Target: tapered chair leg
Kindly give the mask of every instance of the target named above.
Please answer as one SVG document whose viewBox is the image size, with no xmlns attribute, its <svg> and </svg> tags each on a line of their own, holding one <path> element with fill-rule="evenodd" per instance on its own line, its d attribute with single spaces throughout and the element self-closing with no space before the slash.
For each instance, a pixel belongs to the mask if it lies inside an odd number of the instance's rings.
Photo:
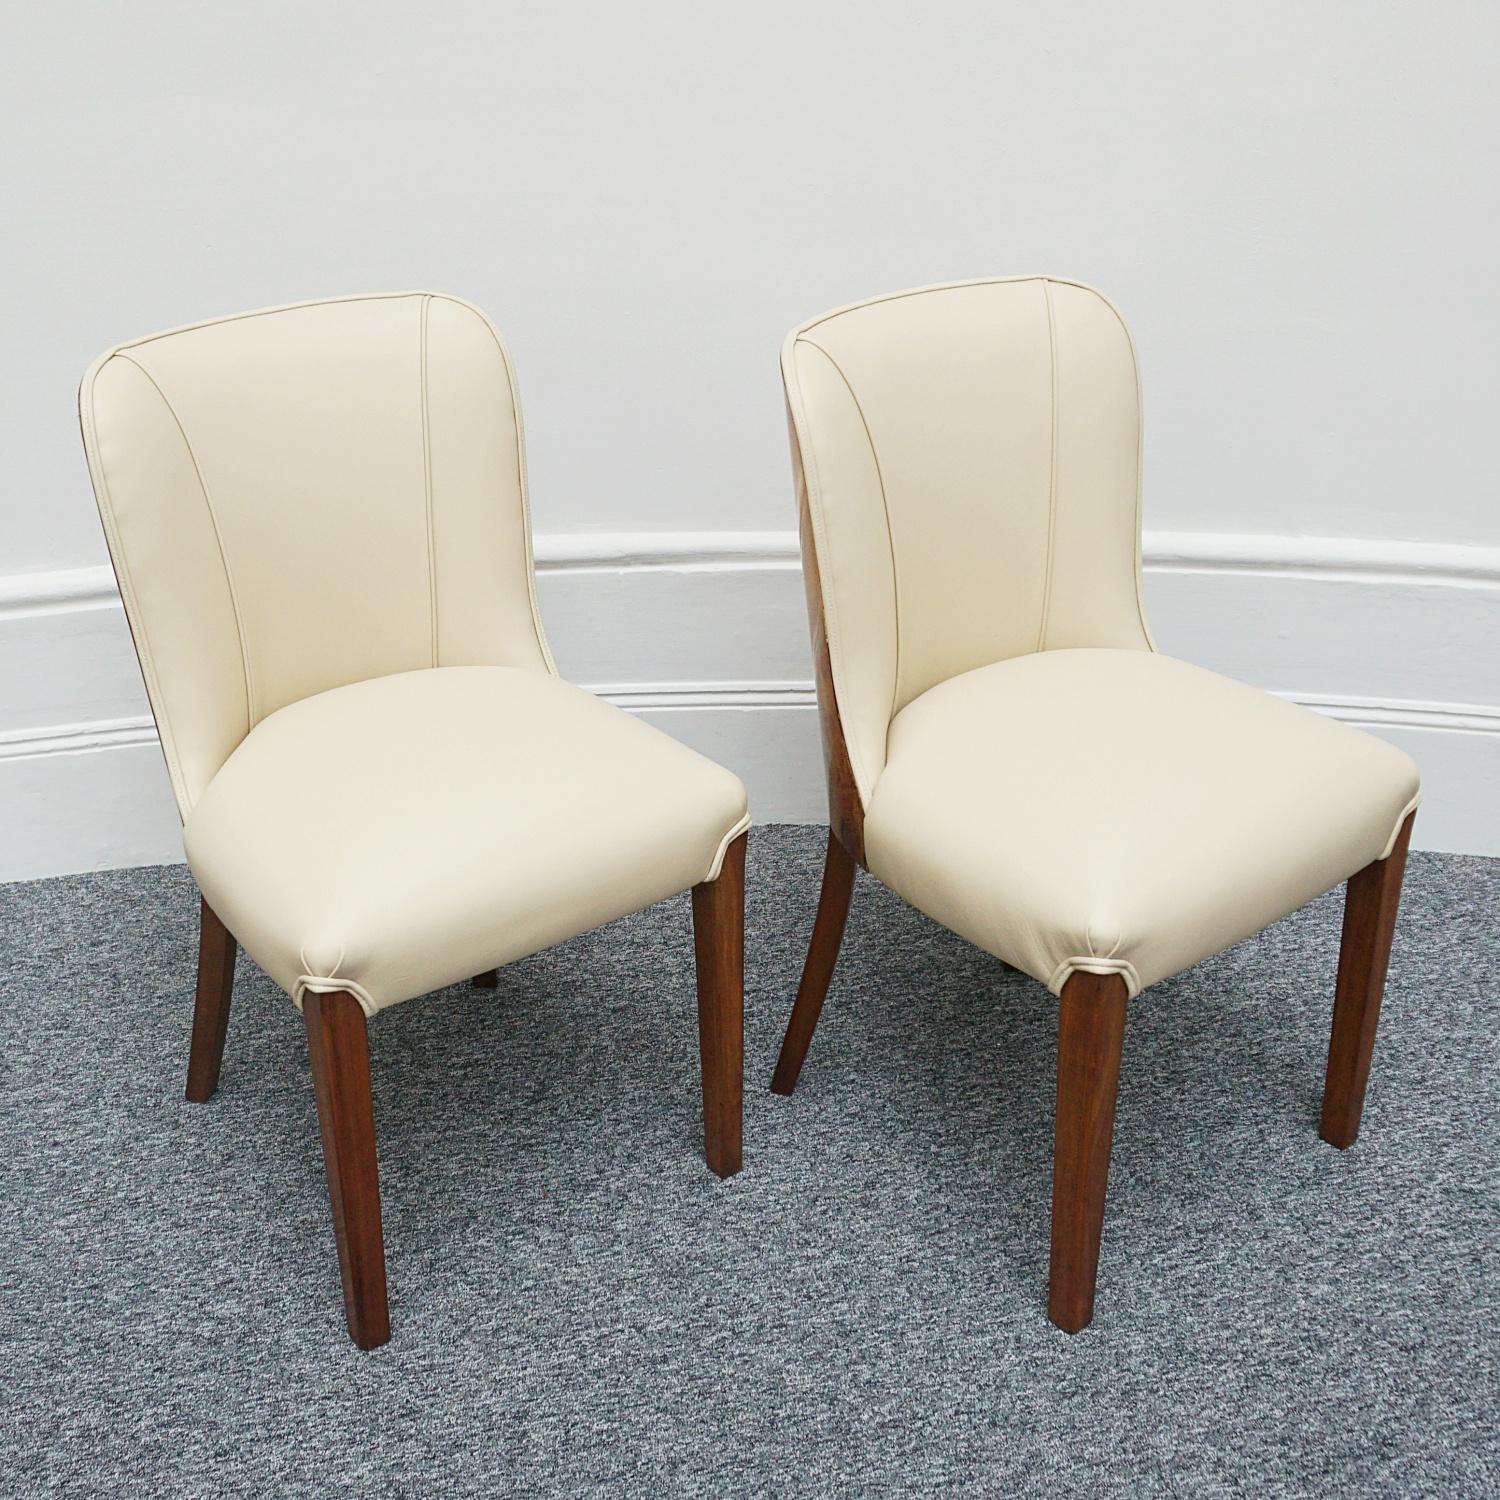
<svg viewBox="0 0 1500 1500">
<path fill-rule="evenodd" d="M 1128 989 L 1120 975 L 1096 975 L 1078 972 L 1063 985 L 1060 1003 L 1048 1317 L 1065 1332 L 1076 1333 L 1091 1321 L 1111 1149 Z"/>
<path fill-rule="evenodd" d="M 1409 843 L 1415 812 L 1404 821 L 1389 855 L 1357 872 L 1347 883 L 1338 975 L 1322 1110 L 1320 1133 L 1323 1139 L 1342 1150 L 1352 1145 L 1358 1136 Z"/>
<path fill-rule="evenodd" d="M 473 988 L 494 990 L 498 987 L 498 970 L 492 969 L 474 975 L 471 981 Z"/>
<path fill-rule="evenodd" d="M 742 1165 L 744 876 L 746 836 L 742 834 L 728 846 L 718 879 L 695 886 L 692 890 L 706 1158 L 711 1169 L 722 1178 L 738 1173 Z"/>
<path fill-rule="evenodd" d="M 818 909 L 800 983 L 771 1083 L 772 1092 L 790 1096 L 799 1076 L 826 997 L 844 933 L 851 900 L 855 873 L 855 861 L 830 829 Z"/>
<path fill-rule="evenodd" d="M 195 1004 L 185 1096 L 190 1102 L 206 1102 L 216 1090 L 226 1040 L 237 947 L 235 940 L 206 902 L 200 896 L 200 936 Z"/>
<path fill-rule="evenodd" d="M 347 992 L 308 993 L 304 997 L 303 1010 L 350 1336 L 363 1350 L 378 1347 L 390 1339 L 366 1019 L 357 999 Z"/>
</svg>

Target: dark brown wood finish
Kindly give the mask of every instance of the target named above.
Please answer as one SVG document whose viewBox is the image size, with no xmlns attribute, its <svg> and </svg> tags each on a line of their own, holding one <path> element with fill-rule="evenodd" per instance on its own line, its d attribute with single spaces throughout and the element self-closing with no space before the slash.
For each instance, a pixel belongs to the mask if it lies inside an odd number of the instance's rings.
<svg viewBox="0 0 1500 1500">
<path fill-rule="evenodd" d="M 692 887 L 706 1159 L 711 1169 L 722 1178 L 739 1172 L 742 1162 L 743 1029 L 743 923 L 746 834 L 739 835 L 726 850 L 718 879 Z"/>
<path fill-rule="evenodd" d="M 800 549 L 809 620 L 828 796 L 830 827 L 844 848 L 862 867 L 865 863 L 863 828 L 864 810 L 852 769 L 839 712 L 833 680 L 817 552 L 800 443 L 788 405 L 788 428 L 799 517 Z"/>
<path fill-rule="evenodd" d="M 1353 1145 L 1358 1136 L 1410 838 L 1416 812 L 1405 819 L 1389 856 L 1362 869 L 1348 881 L 1320 1130 L 1322 1139 L 1343 1150 Z"/>
<path fill-rule="evenodd" d="M 227 1033 L 237 947 L 236 941 L 205 900 L 200 897 L 200 933 L 196 993 L 185 1098 L 192 1102 L 207 1102 L 217 1087 Z"/>
<path fill-rule="evenodd" d="M 495 968 L 474 975 L 471 982 L 473 987 L 480 989 L 487 989 L 492 990 L 498 988 L 498 972 Z"/>
<path fill-rule="evenodd" d="M 837 959 L 849 911 L 856 868 L 854 860 L 834 832 L 830 828 L 820 897 L 807 956 L 792 1012 L 771 1083 L 772 1092 L 789 1096 L 795 1087 L 818 1021 Z"/>
<path fill-rule="evenodd" d="M 342 992 L 304 995 L 303 1010 L 350 1336 L 359 1347 L 369 1350 L 387 1342 L 390 1336 L 366 1018 L 354 995 Z"/>
<path fill-rule="evenodd" d="M 1053 1324 L 1074 1334 L 1091 1321 L 1110 1157 L 1127 1001 L 1127 987 L 1120 975 L 1096 975 L 1079 972 L 1066 981 L 1060 996 L 1049 1298 L 1048 1313 Z"/>
</svg>

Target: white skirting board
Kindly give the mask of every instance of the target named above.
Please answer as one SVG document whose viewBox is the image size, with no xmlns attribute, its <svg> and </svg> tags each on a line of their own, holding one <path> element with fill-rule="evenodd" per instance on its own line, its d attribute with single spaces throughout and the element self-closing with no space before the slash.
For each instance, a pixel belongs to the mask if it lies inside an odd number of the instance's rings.
<svg viewBox="0 0 1500 1500">
<path fill-rule="evenodd" d="M 1420 847 L 1500 856 L 1500 549 L 1319 538 L 1147 533 L 1147 604 L 1160 649 L 1368 728 L 1405 747 L 1424 769 L 1424 800 L 1414 843 Z M 736 770 L 746 781 L 757 821 L 823 821 L 823 777 L 795 533 L 618 533 L 539 537 L 537 547 L 543 615 L 560 670 Z M 180 859 L 179 829 L 111 573 L 103 567 L 0 578 L 0 881 Z"/>
</svg>

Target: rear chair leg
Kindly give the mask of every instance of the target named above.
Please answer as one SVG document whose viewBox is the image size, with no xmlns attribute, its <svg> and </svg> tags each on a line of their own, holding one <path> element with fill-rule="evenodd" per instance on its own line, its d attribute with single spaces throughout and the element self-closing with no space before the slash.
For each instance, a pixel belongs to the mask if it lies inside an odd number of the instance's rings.
<svg viewBox="0 0 1500 1500">
<path fill-rule="evenodd" d="M 498 988 L 498 972 L 495 968 L 473 975 L 471 982 L 474 988 L 492 990 Z"/>
<path fill-rule="evenodd" d="M 1049 1319 L 1067 1333 L 1076 1333 L 1091 1321 L 1112 1140 L 1128 990 L 1123 977 L 1075 972 L 1063 987 L 1060 1000 L 1049 1297 Z"/>
<path fill-rule="evenodd" d="M 742 1163 L 743 1030 L 743 920 L 746 837 L 743 833 L 727 847 L 718 879 L 693 886 L 692 897 L 696 960 L 706 1162 L 720 1178 L 738 1173 Z"/>
<path fill-rule="evenodd" d="M 204 899 L 200 898 L 200 937 L 195 1004 L 185 1096 L 191 1102 L 206 1102 L 216 1090 L 226 1040 L 237 946 L 235 940 Z"/>
<path fill-rule="evenodd" d="M 855 861 L 830 829 L 820 898 L 809 948 L 796 998 L 771 1084 L 773 1093 L 791 1095 L 800 1073 L 823 1006 L 839 952 L 849 910 L 855 874 Z"/>
<path fill-rule="evenodd" d="M 390 1337 L 366 1019 L 352 993 L 305 993 L 303 1010 L 350 1336 L 361 1349 L 372 1349 L 386 1343 Z"/>
<path fill-rule="evenodd" d="M 1320 1130 L 1321 1138 L 1342 1150 L 1352 1145 L 1358 1136 L 1407 853 L 1415 812 L 1404 821 L 1389 856 L 1358 871 L 1348 882 Z"/>
</svg>

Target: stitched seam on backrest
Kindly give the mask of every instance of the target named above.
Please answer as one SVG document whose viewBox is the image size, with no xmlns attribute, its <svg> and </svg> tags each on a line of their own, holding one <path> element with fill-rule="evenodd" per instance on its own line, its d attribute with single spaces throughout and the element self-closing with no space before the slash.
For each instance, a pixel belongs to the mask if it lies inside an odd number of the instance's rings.
<svg viewBox="0 0 1500 1500">
<path fill-rule="evenodd" d="M 846 727 L 840 682 L 843 672 L 842 633 L 838 624 L 837 588 L 832 585 L 833 559 L 821 513 L 821 475 L 814 442 L 802 440 L 802 432 L 809 424 L 798 420 L 801 405 L 800 378 L 796 369 L 794 352 L 790 368 L 791 379 L 786 381 L 787 396 L 807 494 L 808 516 L 814 554 L 811 559 L 803 558 L 803 568 L 811 564 L 818 578 L 823 618 L 823 631 L 828 653 L 835 714 L 862 808 L 867 810 L 874 791 L 877 776 L 861 772 L 864 765 L 863 749 Z M 868 796 L 861 788 L 861 779 L 870 783 Z M 826 567 L 829 587 L 822 587 Z"/>
<path fill-rule="evenodd" d="M 139 370 L 157 392 L 182 439 L 197 478 L 216 541 L 230 598 L 240 648 L 246 704 L 247 732 L 257 724 L 252 672 L 246 635 L 240 605 L 218 519 L 201 465 L 176 410 L 158 382 L 141 363 L 127 354 L 117 355 Z"/>
<path fill-rule="evenodd" d="M 985 277 L 947 282 L 912 288 L 865 299 L 825 312 L 793 329 L 787 338 L 792 341 L 813 342 L 808 336 L 812 330 L 845 315 L 885 303 L 931 294 L 981 287 L 1004 285 L 1033 280 L 1072 287 L 1092 295 L 1107 307 L 1123 331 L 1131 357 L 1137 412 L 1136 432 L 1137 458 L 1134 559 L 1135 593 L 1138 620 L 1146 649 L 1157 651 L 1145 608 L 1142 571 L 1143 406 L 1138 357 L 1128 324 L 1110 299 L 1095 287 L 1073 278 L 1024 276 Z"/>
<path fill-rule="evenodd" d="M 1158 649 L 1151 632 L 1144 604 L 1142 573 L 1143 473 L 1143 400 L 1137 352 L 1128 326 L 1119 311 L 1107 297 L 1093 288 L 1080 283 L 1069 283 L 1091 293 L 1108 308 L 1115 318 L 1124 334 L 1131 357 L 1137 415 L 1136 424 L 1137 470 L 1136 478 L 1134 555 L 1135 595 L 1139 623 L 1148 649 L 1154 652 Z"/>
<path fill-rule="evenodd" d="M 1033 274 L 1007 277 L 986 277 L 934 284 L 906 289 L 861 300 L 823 313 L 793 330 L 793 335 L 800 339 L 817 327 L 844 315 L 882 304 L 928 294 L 976 287 L 1013 284 L 1042 279 L 1047 279 L 1083 287 L 1083 283 L 1067 282 L 1065 278 L 1042 278 Z"/>
<path fill-rule="evenodd" d="M 510 397 L 517 452 L 517 479 L 520 495 L 525 556 L 525 570 L 535 638 L 548 672 L 555 676 L 557 672 L 541 619 L 535 584 L 535 568 L 529 497 L 527 482 L 523 420 L 518 386 L 507 348 L 488 316 L 475 306 L 453 297 L 444 297 L 449 301 L 477 317 L 495 345 L 505 370 Z"/>
<path fill-rule="evenodd" d="M 838 363 L 825 347 L 810 339 L 801 340 L 824 355 L 840 378 L 849 394 L 857 412 L 866 436 L 880 489 L 891 565 L 896 649 L 890 708 L 887 717 L 887 727 L 894 718 L 901 686 L 902 632 L 899 579 L 889 501 L 878 454 L 867 418 L 848 378 Z"/>
<path fill-rule="evenodd" d="M 182 820 L 192 805 L 155 664 L 145 620 L 138 603 L 114 513 L 113 501 L 98 444 L 93 381 L 89 381 L 80 410 L 89 465 L 118 587 L 146 683 L 148 697 Z M 94 377 L 105 367 L 102 361 Z M 139 369 L 135 361 L 126 361 Z"/>
<path fill-rule="evenodd" d="M 1153 651 L 1157 651 L 1144 604 L 1142 547 L 1143 523 L 1143 396 L 1140 378 L 1138 356 L 1128 327 L 1116 309 L 1105 299 L 1119 322 L 1130 349 L 1135 386 L 1137 415 L 1136 426 L 1137 461 L 1134 554 L 1135 592 L 1138 616 L 1147 645 Z"/>
<path fill-rule="evenodd" d="M 1050 280 L 1042 279 L 1048 330 L 1051 402 L 1048 498 L 1048 515 L 1045 568 L 1036 650 L 1044 651 L 1050 613 L 1055 555 L 1058 451 L 1058 371 L 1056 327 Z"/>
<path fill-rule="evenodd" d="M 420 346 L 419 366 L 420 409 L 425 501 L 428 574 L 430 604 L 431 664 L 435 668 L 439 663 L 439 628 L 437 575 L 434 530 L 434 504 L 432 478 L 428 370 L 428 349 L 430 297 L 424 297 L 420 302 L 419 331 Z"/>
<path fill-rule="evenodd" d="M 282 304 L 216 317 L 174 327 L 131 340 L 116 346 L 107 352 L 110 357 L 161 340 L 221 325 L 285 313 L 357 302 L 401 300 L 415 296 L 429 296 L 433 294 L 416 291 L 355 294 Z"/>
</svg>

